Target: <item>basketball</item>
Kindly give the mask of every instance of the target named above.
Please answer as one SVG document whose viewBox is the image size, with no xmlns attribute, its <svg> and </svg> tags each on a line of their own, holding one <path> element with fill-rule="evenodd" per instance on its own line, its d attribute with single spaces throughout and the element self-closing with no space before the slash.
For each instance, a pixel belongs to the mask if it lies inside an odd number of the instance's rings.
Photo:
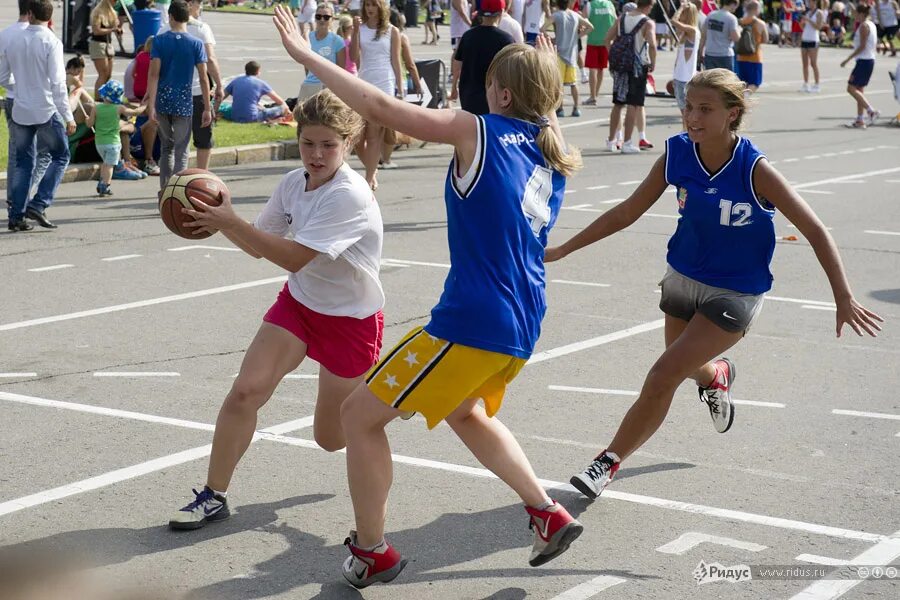
<svg viewBox="0 0 900 600">
<path fill-rule="evenodd" d="M 669 95 L 674 96 L 675 94 L 674 85 L 674 81 L 670 79 L 666 85 L 666 90 Z"/>
<path fill-rule="evenodd" d="M 230 193 L 224 182 L 211 172 L 201 169 L 186 169 L 172 176 L 160 195 L 159 204 L 159 211 L 163 222 L 170 231 L 183 238 L 194 240 L 206 238 L 213 234 L 207 232 L 195 233 L 195 229 L 184 224 L 193 221 L 193 217 L 182 213 L 182 208 L 196 209 L 189 199 L 193 199 L 212 206 L 219 206 L 225 197 L 230 197 Z"/>
</svg>

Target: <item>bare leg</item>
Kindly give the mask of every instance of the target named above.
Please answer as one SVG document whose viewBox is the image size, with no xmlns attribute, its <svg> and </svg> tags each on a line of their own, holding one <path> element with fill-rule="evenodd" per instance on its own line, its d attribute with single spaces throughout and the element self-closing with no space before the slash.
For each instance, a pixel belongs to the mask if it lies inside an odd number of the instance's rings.
<svg viewBox="0 0 900 600">
<path fill-rule="evenodd" d="M 602 70 L 598 69 L 589 69 L 589 81 L 590 99 L 595 100 L 599 93 L 600 84 L 602 80 Z"/>
<path fill-rule="evenodd" d="M 365 378 L 364 374 L 354 378 L 343 378 L 332 373 L 325 368 L 320 366 L 319 373 L 319 387 L 314 422 L 314 437 L 317 444 L 326 451 L 333 452 L 344 448 L 346 443 L 341 424 L 340 410 L 343 402 Z"/>
<path fill-rule="evenodd" d="M 573 110 L 579 109 L 579 95 L 577 85 L 570 86 L 573 102 Z"/>
<path fill-rule="evenodd" d="M 610 115 L 609 134 L 608 141 L 615 141 L 617 131 L 618 131 L 621 119 L 621 113 L 624 105 L 614 104 Z"/>
<path fill-rule="evenodd" d="M 197 168 L 208 170 L 210 159 L 211 153 L 211 149 L 196 149 L 196 158 Z"/>
<path fill-rule="evenodd" d="M 627 107 L 624 125 L 624 140 L 626 143 L 631 140 L 636 120 L 637 112 L 637 106 L 628 105 Z"/>
<path fill-rule="evenodd" d="M 817 62 L 818 48 L 808 50 L 808 55 L 811 68 L 812 68 L 815 85 L 819 85 L 820 81 L 820 77 L 819 70 Z"/>
<path fill-rule="evenodd" d="M 365 133 L 365 145 L 358 152 L 359 156 L 365 167 L 366 171 L 366 180 L 371 186 L 375 183 L 378 166 L 378 162 L 381 156 L 383 136 L 383 127 L 373 123 L 367 123 Z"/>
</svg>

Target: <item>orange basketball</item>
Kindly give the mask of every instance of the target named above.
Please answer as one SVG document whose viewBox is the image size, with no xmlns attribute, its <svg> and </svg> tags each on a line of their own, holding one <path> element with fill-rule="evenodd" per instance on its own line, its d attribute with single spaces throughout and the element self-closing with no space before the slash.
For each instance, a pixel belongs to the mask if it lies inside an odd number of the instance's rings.
<svg viewBox="0 0 900 600">
<path fill-rule="evenodd" d="M 186 169 L 172 176 L 160 195 L 159 204 L 159 210 L 162 220 L 168 229 L 182 238 L 194 240 L 208 238 L 211 234 L 207 232 L 195 233 L 195 229 L 184 224 L 194 220 L 191 216 L 182 213 L 182 208 L 197 209 L 188 198 L 214 206 L 221 204 L 224 198 L 230 197 L 230 193 L 226 185 L 214 173 L 201 169 Z"/>
</svg>

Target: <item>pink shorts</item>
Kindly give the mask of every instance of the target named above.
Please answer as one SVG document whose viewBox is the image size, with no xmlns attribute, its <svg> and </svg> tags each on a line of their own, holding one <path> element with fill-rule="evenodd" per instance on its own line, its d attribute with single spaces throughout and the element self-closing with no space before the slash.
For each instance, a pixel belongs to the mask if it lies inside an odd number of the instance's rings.
<svg viewBox="0 0 900 600">
<path fill-rule="evenodd" d="M 307 356 L 334 374 L 343 378 L 354 378 L 365 374 L 378 360 L 382 344 L 383 326 L 383 315 L 381 311 L 362 319 L 350 317 L 325 315 L 309 309 L 294 298 L 286 283 L 275 301 L 262 320 L 291 332 L 308 346 Z"/>
</svg>

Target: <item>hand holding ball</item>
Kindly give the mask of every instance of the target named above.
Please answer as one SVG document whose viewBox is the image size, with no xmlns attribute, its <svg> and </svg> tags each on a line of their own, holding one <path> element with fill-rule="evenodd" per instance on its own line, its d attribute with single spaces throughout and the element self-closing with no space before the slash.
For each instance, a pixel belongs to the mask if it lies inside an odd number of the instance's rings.
<svg viewBox="0 0 900 600">
<path fill-rule="evenodd" d="M 234 215 L 230 202 L 230 193 L 224 182 L 211 172 L 201 169 L 186 169 L 171 177 L 160 195 L 159 206 L 160 216 L 168 229 L 182 238 L 195 240 L 208 238 L 223 226 L 223 221 Z M 212 212 L 208 207 L 221 207 L 226 210 Z M 205 206 L 197 206 L 200 202 Z"/>
</svg>

